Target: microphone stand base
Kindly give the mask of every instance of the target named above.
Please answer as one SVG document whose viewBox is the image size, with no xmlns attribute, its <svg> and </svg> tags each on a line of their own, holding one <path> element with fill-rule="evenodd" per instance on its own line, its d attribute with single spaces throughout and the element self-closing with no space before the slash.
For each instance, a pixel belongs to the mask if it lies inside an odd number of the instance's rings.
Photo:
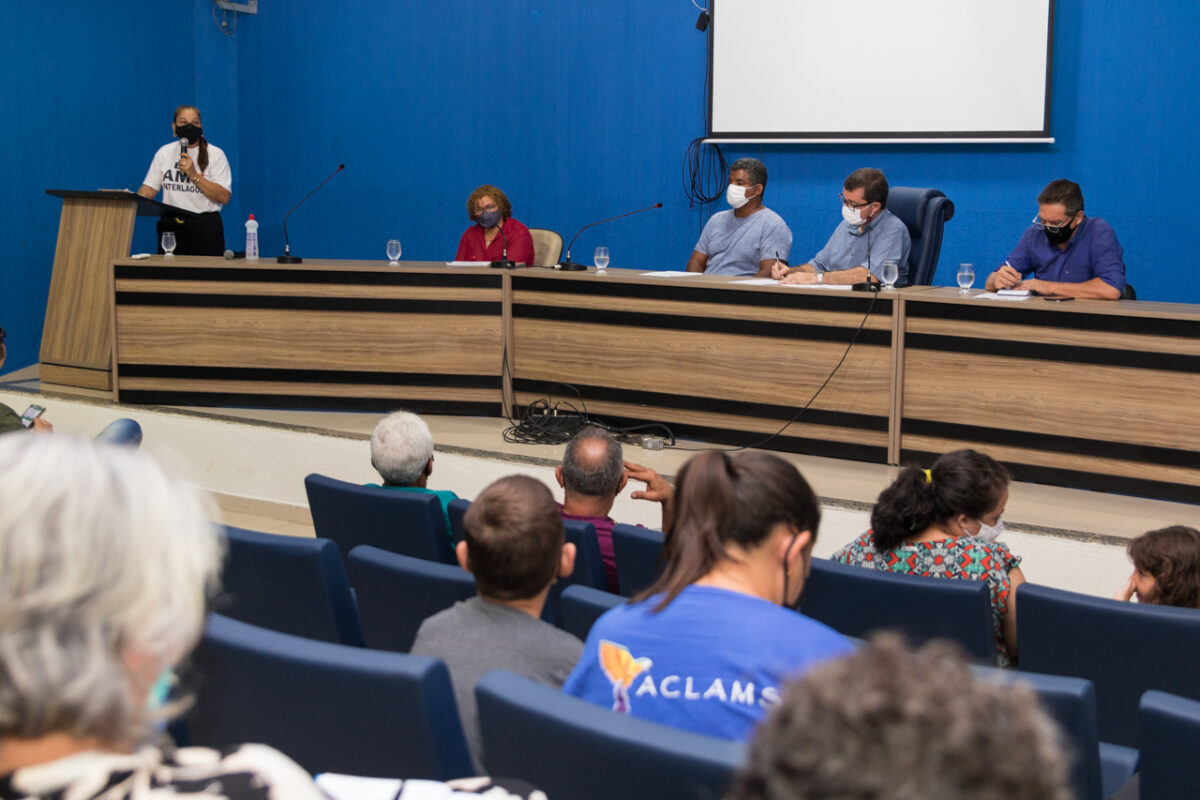
<svg viewBox="0 0 1200 800">
<path fill-rule="evenodd" d="M 276 258 L 277 263 L 284 264 L 295 264 L 302 263 L 302 258 L 289 255 L 281 255 Z"/>
<path fill-rule="evenodd" d="M 869 282 L 860 282 L 851 285 L 851 291 L 876 293 L 881 292 L 882 284 L 868 281 Z"/>
<path fill-rule="evenodd" d="M 490 267 L 494 269 L 515 269 L 517 265 L 513 260 L 499 260 L 491 262 Z"/>
<path fill-rule="evenodd" d="M 588 269 L 587 265 L 571 261 L 569 259 L 560 263 L 557 268 L 563 271 L 585 271 Z"/>
</svg>

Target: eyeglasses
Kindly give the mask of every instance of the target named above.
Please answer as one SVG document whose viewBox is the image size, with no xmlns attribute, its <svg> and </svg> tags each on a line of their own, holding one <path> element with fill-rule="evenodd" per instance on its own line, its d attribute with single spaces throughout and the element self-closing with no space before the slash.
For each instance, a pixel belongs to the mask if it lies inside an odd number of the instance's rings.
<svg viewBox="0 0 1200 800">
<path fill-rule="evenodd" d="M 1035 215 L 1031 223 L 1040 227 L 1051 233 L 1056 234 L 1069 227 L 1074 215 L 1059 223 L 1055 224 L 1047 223 L 1040 218 L 1040 215 Z"/>
<path fill-rule="evenodd" d="M 856 203 L 847 199 L 843 193 L 839 193 L 837 195 L 843 204 L 847 207 L 855 209 L 861 209 L 873 204 L 869 200 L 868 202 Z"/>
</svg>

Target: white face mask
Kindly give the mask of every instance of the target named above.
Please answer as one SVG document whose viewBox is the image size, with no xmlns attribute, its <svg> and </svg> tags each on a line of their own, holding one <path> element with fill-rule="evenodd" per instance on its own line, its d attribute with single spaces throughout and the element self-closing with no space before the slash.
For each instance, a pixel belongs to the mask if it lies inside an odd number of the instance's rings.
<svg viewBox="0 0 1200 800">
<path fill-rule="evenodd" d="M 852 208 L 843 204 L 842 209 L 842 214 L 845 221 L 852 226 L 860 226 L 865 223 L 860 210 L 856 208 Z"/>
<path fill-rule="evenodd" d="M 975 537 L 980 538 L 989 543 L 995 542 L 998 537 L 1004 532 L 1004 525 L 1003 521 L 998 519 L 996 525 L 987 525 L 980 521 L 980 528 Z"/>
<path fill-rule="evenodd" d="M 745 205 L 751 199 L 746 196 L 747 189 L 753 187 L 746 187 L 730 184 L 727 189 L 726 198 L 729 205 L 735 209 L 739 209 Z"/>
</svg>

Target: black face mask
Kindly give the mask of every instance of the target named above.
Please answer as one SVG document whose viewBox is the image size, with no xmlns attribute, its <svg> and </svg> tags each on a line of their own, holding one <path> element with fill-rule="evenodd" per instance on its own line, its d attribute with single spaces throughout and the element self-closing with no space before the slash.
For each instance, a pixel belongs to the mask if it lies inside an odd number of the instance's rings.
<svg viewBox="0 0 1200 800">
<path fill-rule="evenodd" d="M 1052 246 L 1058 246 L 1067 242 L 1072 236 L 1076 229 L 1068 227 L 1061 227 L 1056 233 L 1046 228 L 1045 233 L 1049 243 Z"/>
<path fill-rule="evenodd" d="M 174 129 L 177 137 L 186 138 L 190 146 L 197 144 L 202 135 L 203 130 L 202 127 L 189 123 L 184 125 L 176 125 Z"/>
</svg>

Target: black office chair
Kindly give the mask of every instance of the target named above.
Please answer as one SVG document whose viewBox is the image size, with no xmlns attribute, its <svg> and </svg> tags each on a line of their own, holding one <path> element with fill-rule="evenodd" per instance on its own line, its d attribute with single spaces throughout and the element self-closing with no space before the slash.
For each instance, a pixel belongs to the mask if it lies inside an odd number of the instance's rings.
<svg viewBox="0 0 1200 800">
<path fill-rule="evenodd" d="M 939 189 L 902 187 L 890 187 L 886 208 L 902 220 L 908 229 L 912 242 L 908 260 L 907 285 L 931 285 L 937 266 L 942 244 L 944 224 L 954 216 L 954 204 Z"/>
</svg>

